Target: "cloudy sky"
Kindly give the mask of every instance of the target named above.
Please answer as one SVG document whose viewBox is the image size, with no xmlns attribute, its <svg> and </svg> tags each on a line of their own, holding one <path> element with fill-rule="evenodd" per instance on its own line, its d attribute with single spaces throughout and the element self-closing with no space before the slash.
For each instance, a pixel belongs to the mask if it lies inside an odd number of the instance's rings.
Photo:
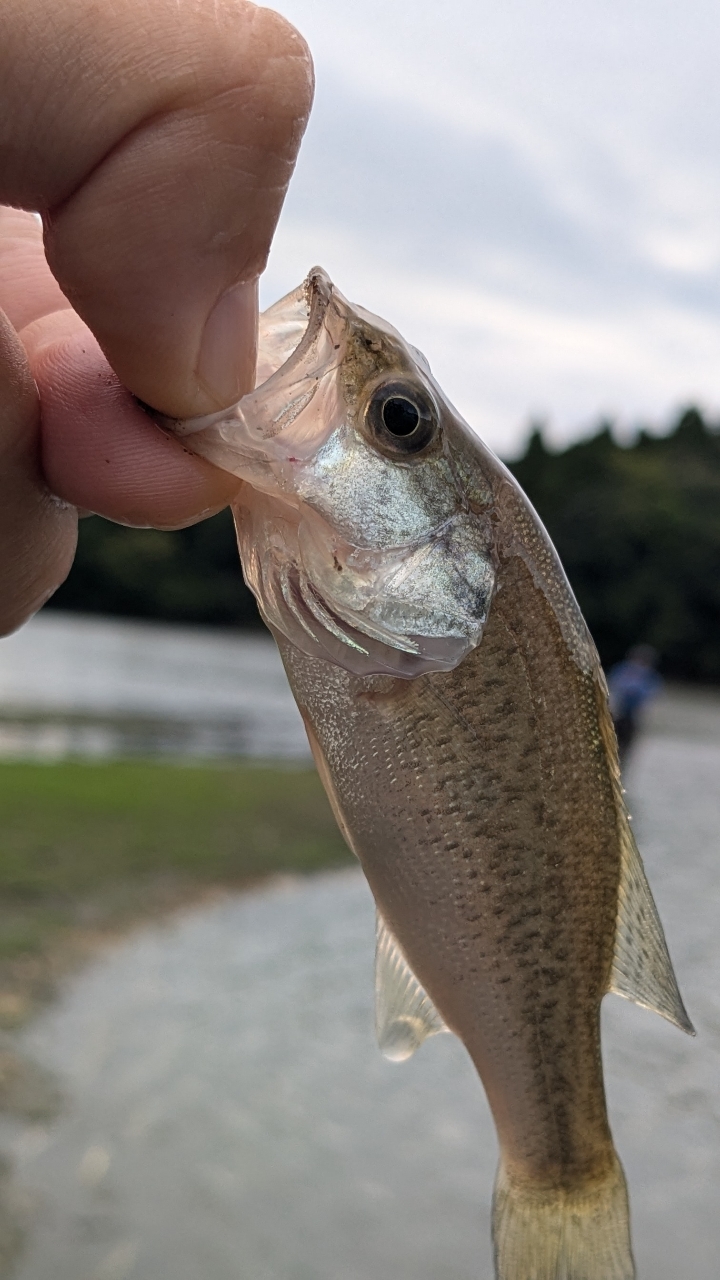
<svg viewBox="0 0 720 1280">
<path fill-rule="evenodd" d="M 464 0 L 280 0 L 275 6 L 303 30 L 315 54 L 318 84 L 316 104 L 263 286 L 266 303 L 293 287 L 315 261 L 325 266 L 345 294 L 388 319 L 424 350 L 445 390 L 489 443 L 508 456 L 518 451 L 531 418 L 546 420 L 557 443 L 587 432 L 602 414 L 614 418 L 624 431 L 641 422 L 661 428 L 679 406 L 692 401 L 720 411 L 720 8 L 713 0 Z"/>
</svg>

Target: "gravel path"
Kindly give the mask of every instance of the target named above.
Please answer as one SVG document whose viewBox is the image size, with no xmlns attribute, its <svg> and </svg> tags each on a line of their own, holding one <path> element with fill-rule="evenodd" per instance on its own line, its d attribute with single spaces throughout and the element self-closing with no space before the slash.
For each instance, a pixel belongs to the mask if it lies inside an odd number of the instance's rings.
<svg viewBox="0 0 720 1280">
<path fill-rule="evenodd" d="M 360 873 L 350 871 L 233 897 L 136 934 L 95 961 L 19 1039 L 21 1050 L 59 1078 L 66 1102 L 58 1121 L 31 1124 L 6 1121 L 1 1135 L 34 1222 L 14 1280 L 482 1280 L 491 1277 L 488 1212 L 497 1151 L 486 1103 L 460 1043 L 446 1035 L 431 1040 L 410 1063 L 395 1067 L 380 1058 L 372 1039 L 373 913 Z M 703 707 L 703 733 L 694 735 L 691 711 L 683 722 L 684 741 L 666 727 L 641 743 L 628 780 L 639 836 L 687 1003 L 700 1035 L 693 1041 L 653 1016 L 614 997 L 604 1002 L 605 1050 L 612 1123 L 630 1183 L 639 1274 L 647 1280 L 716 1280 L 720 1247 L 720 856 L 720 715 L 712 733 Z"/>
</svg>

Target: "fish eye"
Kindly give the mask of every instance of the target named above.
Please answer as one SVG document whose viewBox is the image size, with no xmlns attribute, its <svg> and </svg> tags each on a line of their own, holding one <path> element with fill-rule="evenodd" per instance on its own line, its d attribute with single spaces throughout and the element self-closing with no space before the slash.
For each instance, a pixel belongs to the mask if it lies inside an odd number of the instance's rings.
<svg viewBox="0 0 720 1280">
<path fill-rule="evenodd" d="M 426 448 L 435 438 L 438 428 L 438 413 L 434 401 L 424 389 L 413 383 L 398 380 L 381 384 L 372 394 L 366 413 L 366 420 L 376 440 L 394 453 L 404 455 L 415 454 Z"/>
</svg>

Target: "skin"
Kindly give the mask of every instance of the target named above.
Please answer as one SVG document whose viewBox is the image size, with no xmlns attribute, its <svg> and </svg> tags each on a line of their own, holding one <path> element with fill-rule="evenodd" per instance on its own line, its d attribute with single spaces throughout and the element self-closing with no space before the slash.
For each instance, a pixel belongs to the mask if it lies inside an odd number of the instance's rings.
<svg viewBox="0 0 720 1280">
<path fill-rule="evenodd" d="M 132 396 L 173 417 L 210 412 L 237 399 L 252 385 L 257 325 L 257 278 L 262 271 L 312 101 L 312 70 L 308 50 L 295 30 L 276 14 L 239 0 L 114 0 L 111 6 L 91 0 L 11 0 L 3 7 L 3 41 L 0 50 L 0 405 L 0 635 L 20 625 L 63 582 L 74 556 L 78 507 L 130 524 L 172 528 L 190 523 L 227 505 L 238 482 L 191 454 L 155 426 Z"/>
</svg>

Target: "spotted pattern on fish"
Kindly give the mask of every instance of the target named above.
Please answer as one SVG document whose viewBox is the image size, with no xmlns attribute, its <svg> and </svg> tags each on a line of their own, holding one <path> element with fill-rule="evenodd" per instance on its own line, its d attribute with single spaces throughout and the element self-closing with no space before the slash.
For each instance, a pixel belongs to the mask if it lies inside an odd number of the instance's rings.
<svg viewBox="0 0 720 1280">
<path fill-rule="evenodd" d="M 609 1168 L 613 1160 L 603 1093 L 599 1043 L 599 1010 L 612 959 L 619 868 L 618 813 L 598 721 L 596 681 L 570 661 L 554 614 L 519 557 L 505 566 L 482 644 L 453 672 L 432 674 L 411 682 L 382 677 L 355 678 L 335 667 L 322 671 L 289 646 L 280 645 L 296 695 L 325 756 L 337 802 L 384 918 L 401 939 L 409 963 L 448 1024 L 463 1040 L 483 1077 L 507 1158 L 517 1172 L 547 1186 L 571 1185 Z"/>
</svg>

